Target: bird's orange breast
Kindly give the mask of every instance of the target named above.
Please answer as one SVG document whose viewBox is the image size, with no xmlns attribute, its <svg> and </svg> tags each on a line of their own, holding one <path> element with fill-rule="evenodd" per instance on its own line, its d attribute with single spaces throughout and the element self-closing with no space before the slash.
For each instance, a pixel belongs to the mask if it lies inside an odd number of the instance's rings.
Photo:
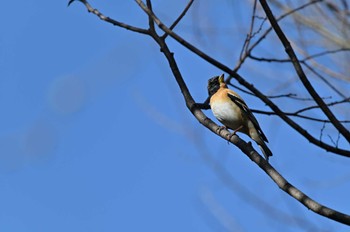
<svg viewBox="0 0 350 232">
<path fill-rule="evenodd" d="M 220 88 L 211 98 L 210 101 L 210 105 L 213 113 L 216 118 L 223 124 L 229 128 L 234 130 L 241 126 L 243 124 L 243 120 L 240 108 L 228 97 L 228 93 L 229 89 Z"/>
</svg>

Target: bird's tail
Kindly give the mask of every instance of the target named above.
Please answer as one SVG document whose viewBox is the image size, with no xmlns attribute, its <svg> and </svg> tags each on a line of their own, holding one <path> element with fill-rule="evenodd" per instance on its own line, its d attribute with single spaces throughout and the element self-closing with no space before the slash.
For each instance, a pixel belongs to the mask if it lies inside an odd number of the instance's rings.
<svg viewBox="0 0 350 232">
<path fill-rule="evenodd" d="M 259 141 L 258 145 L 262 152 L 266 160 L 267 161 L 268 161 L 270 156 L 272 156 L 272 152 L 271 151 L 268 147 L 265 142 L 261 141 Z"/>
</svg>

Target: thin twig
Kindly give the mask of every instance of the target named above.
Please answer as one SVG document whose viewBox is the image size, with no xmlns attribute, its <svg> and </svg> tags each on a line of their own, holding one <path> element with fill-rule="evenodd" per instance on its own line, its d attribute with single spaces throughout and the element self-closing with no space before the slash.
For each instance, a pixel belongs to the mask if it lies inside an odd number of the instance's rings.
<svg viewBox="0 0 350 232">
<path fill-rule="evenodd" d="M 347 99 L 344 99 L 340 101 L 335 101 L 327 104 L 327 106 L 330 106 L 328 107 L 333 106 L 339 104 L 345 103 L 349 103 L 350 102 L 350 98 L 345 98 Z M 310 106 L 299 110 L 295 112 L 295 114 L 299 114 L 299 113 L 307 111 L 313 109 L 317 109 L 320 107 L 317 105 L 313 105 L 315 106 Z"/>
<path fill-rule="evenodd" d="M 328 86 L 335 92 L 340 96 L 344 98 L 346 98 L 346 96 L 341 92 L 331 83 L 324 77 L 319 73 L 311 66 L 306 62 L 302 62 L 302 64 L 306 67 L 315 75 L 319 78 Z"/>
<path fill-rule="evenodd" d="M 318 53 L 310 55 L 300 60 L 300 62 L 304 62 L 308 60 L 312 59 L 326 55 L 337 53 L 341 52 L 350 51 L 350 48 L 342 48 L 338 49 L 325 51 Z M 256 57 L 250 53 L 249 52 L 248 57 L 254 60 L 266 62 L 281 62 L 279 63 L 291 62 L 291 60 L 289 59 L 280 59 L 270 58 Z"/>
<path fill-rule="evenodd" d="M 246 51 L 249 46 L 250 42 L 252 38 L 254 27 L 255 22 L 256 8 L 257 4 L 257 0 L 254 0 L 253 5 L 252 15 L 251 20 L 249 31 L 247 35 L 241 50 L 240 57 L 239 55 L 241 61 L 243 61 L 242 56 L 243 58 L 243 55 Z"/>
<path fill-rule="evenodd" d="M 85 0 L 70 0 L 68 4 L 68 6 L 75 1 L 79 1 L 84 4 L 87 9 L 89 13 L 92 13 L 97 16 L 102 20 L 119 27 L 135 32 L 143 34 L 149 34 L 148 30 L 141 28 L 140 28 L 123 23 L 110 18 L 104 15 L 96 9 L 95 9 Z"/>
<path fill-rule="evenodd" d="M 324 0 L 314 0 L 309 2 L 308 2 L 294 9 L 292 9 L 279 17 L 275 20 L 280 21 L 286 17 L 309 6 L 322 1 Z M 267 35 L 271 32 L 273 28 L 271 27 L 264 32 L 256 42 L 252 44 L 250 48 L 248 49 L 246 53 L 246 57 L 245 58 L 249 56 L 255 47 L 259 45 L 261 42 L 261 41 L 265 39 Z"/>
<path fill-rule="evenodd" d="M 340 49 L 330 50 L 325 51 L 310 55 L 301 60 L 302 61 L 306 61 L 310 59 L 312 59 L 326 55 L 342 52 L 345 52 L 350 51 L 350 48 L 338 48 Z"/>
<path fill-rule="evenodd" d="M 321 119 L 313 117 L 303 115 L 294 113 L 295 112 L 284 112 L 284 114 L 288 115 L 288 116 L 300 118 L 308 120 L 313 121 L 324 123 L 332 123 L 329 120 L 325 119 Z M 278 115 L 275 112 L 271 111 L 266 111 L 254 109 L 249 109 L 254 113 L 266 115 Z M 346 123 L 350 123 L 350 120 L 342 120 L 339 122 Z"/>
<path fill-rule="evenodd" d="M 186 14 L 188 10 L 189 10 L 191 6 L 194 1 L 195 0 L 190 0 L 182 12 L 169 28 L 171 30 L 173 30 Z M 163 36 L 160 37 L 163 39 L 167 39 L 165 38 L 169 35 L 165 32 Z"/>
<path fill-rule="evenodd" d="M 250 57 L 253 61 L 254 60 L 261 62 L 269 62 L 284 63 L 288 63 L 292 61 L 289 59 L 281 59 L 271 58 L 257 57 L 253 55 L 250 52 L 248 55 L 249 59 Z"/>
</svg>

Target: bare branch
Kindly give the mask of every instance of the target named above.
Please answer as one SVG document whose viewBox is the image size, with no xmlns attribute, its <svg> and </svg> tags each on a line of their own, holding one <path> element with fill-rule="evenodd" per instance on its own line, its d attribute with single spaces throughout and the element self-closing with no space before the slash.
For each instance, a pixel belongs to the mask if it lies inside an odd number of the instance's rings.
<svg viewBox="0 0 350 232">
<path fill-rule="evenodd" d="M 317 3 L 322 1 L 324 0 L 315 0 L 308 2 L 294 9 L 289 10 L 289 11 L 277 18 L 277 21 L 280 21 L 286 17 L 295 13 L 296 12 L 301 10 L 309 6 Z M 246 52 L 245 57 L 244 57 L 240 59 L 245 59 L 250 55 L 254 48 L 260 44 L 262 40 L 264 40 L 268 34 L 272 31 L 273 28 L 271 27 L 264 32 L 256 42 L 251 45 L 249 49 L 246 50 Z M 238 70 L 237 67 L 233 70 Z M 244 61 L 239 61 L 242 62 Z"/>
<path fill-rule="evenodd" d="M 313 73 L 318 77 L 335 92 L 340 96 L 344 98 L 347 97 L 342 93 L 325 78 L 320 74 L 312 67 L 305 61 L 308 60 L 312 59 L 313 56 L 308 56 L 307 58 L 303 58 L 305 59 L 298 61 L 306 67 Z M 253 56 L 251 53 L 247 56 L 253 60 L 265 62 L 287 63 L 290 63 L 291 61 L 290 59 L 286 59 L 266 58 Z M 315 56 L 319 55 L 323 55 L 327 53 L 327 50 L 326 52 L 320 53 L 315 55 Z M 337 52 L 342 51 L 346 51 L 343 49 L 339 50 L 337 50 Z M 332 53 L 332 51 L 328 51 L 328 53 Z"/>
<path fill-rule="evenodd" d="M 313 117 L 302 115 L 298 113 L 292 112 L 294 113 L 288 112 L 284 112 L 284 114 L 293 117 L 295 117 L 310 120 L 308 121 L 313 121 L 325 123 L 332 123 L 329 120 L 325 119 L 321 119 Z M 252 109 L 250 110 L 254 113 L 266 115 L 278 115 L 275 112 L 271 111 L 266 111 L 254 109 Z M 350 120 L 343 120 L 339 122 L 346 123 L 350 123 Z M 320 142 L 323 140 L 319 140 Z"/>
<path fill-rule="evenodd" d="M 104 15 L 96 9 L 95 9 L 85 0 L 70 0 L 68 4 L 68 6 L 75 1 L 79 1 L 84 4 L 87 9 L 89 13 L 92 13 L 98 17 L 102 20 L 107 22 L 115 26 L 117 26 L 131 31 L 143 34 L 149 34 L 148 30 L 147 30 L 129 25 L 115 20 L 108 17 Z"/>
<path fill-rule="evenodd" d="M 282 43 L 294 66 L 295 70 L 304 86 L 316 102 L 327 117 L 348 142 L 350 142 L 350 133 L 339 121 L 318 94 L 309 81 L 305 74 L 295 53 L 283 31 L 281 30 L 266 1 L 267 0 L 259 0 L 274 30 Z"/>
<path fill-rule="evenodd" d="M 152 17 L 148 16 L 149 26 L 149 30 L 153 31 L 155 33 L 154 21 L 153 21 Z M 147 6 L 150 11 L 153 12 L 153 10 L 151 0 L 146 0 Z"/>
<path fill-rule="evenodd" d="M 253 4 L 253 8 L 251 20 L 249 31 L 247 35 L 243 45 L 242 48 L 241 52 L 239 58 L 240 56 L 240 61 L 243 61 L 238 63 L 240 64 L 238 65 L 237 66 L 241 66 L 244 60 L 243 55 L 244 52 L 245 54 L 247 49 L 248 49 L 250 42 L 253 37 L 253 33 L 255 21 L 256 9 L 257 4 L 257 0 L 254 0 Z M 264 19 L 263 23 L 265 21 Z M 238 67 L 237 68 L 238 71 Z M 260 28 L 261 30 L 261 27 Z"/>
<path fill-rule="evenodd" d="M 254 150 L 250 143 L 247 143 L 235 135 L 229 137 L 229 142 L 235 145 L 263 170 L 281 189 L 297 200 L 309 209 L 320 215 L 324 216 L 344 224 L 350 225 L 350 216 L 337 211 L 322 205 L 315 201 L 288 182 L 285 178 Z M 217 130 L 220 128 L 200 110 L 194 100 L 185 82 L 174 58 L 173 52 L 171 52 L 165 41 L 154 32 L 156 31 L 148 30 L 146 34 L 151 36 L 159 46 L 162 52 L 166 58 L 176 81 L 182 93 L 187 107 L 198 121 L 204 126 L 214 133 L 226 140 L 228 139 L 227 135 L 230 132 L 226 130 Z M 270 107 L 279 112 L 281 112 L 278 107 L 273 104 L 269 99 L 252 86 L 248 84 L 245 80 L 236 73 L 232 72 L 229 68 L 203 53 L 193 46 L 185 41 L 180 37 L 165 26 L 141 0 L 136 0 L 139 5 L 154 21 L 158 26 L 176 40 L 181 41 L 181 44 L 186 44 L 186 47 L 195 50 L 200 54 L 222 68 L 236 78 L 239 82 L 245 86 L 248 86 L 251 91 L 256 94 L 265 101 L 270 104 Z M 290 120 L 286 115 L 284 117 Z"/>
<path fill-rule="evenodd" d="M 310 19 L 303 14 L 297 13 L 299 14 L 295 14 L 295 20 L 300 23 L 314 29 L 314 31 L 328 40 L 340 47 L 348 47 L 349 43 L 348 41 L 344 40 L 344 38 L 340 35 L 336 35 L 326 27 L 322 24 L 321 24 L 317 21 L 310 20 Z M 282 9 L 287 11 L 290 10 L 286 5 L 287 4 L 283 4 L 279 1 L 273 0 L 271 0 L 272 3 Z M 335 27 L 340 23 L 329 20 L 326 21 L 330 21 L 332 26 Z M 319 1 L 322 2 L 323 0 Z"/>
<path fill-rule="evenodd" d="M 339 104 L 345 103 L 349 103 L 350 101 L 350 97 L 347 98 L 340 101 L 335 101 L 327 104 L 327 106 L 333 106 Z M 295 112 L 295 114 L 298 114 L 305 111 L 318 108 L 320 107 L 317 105 L 313 106 L 307 107 L 303 109 L 301 109 Z"/>
<path fill-rule="evenodd" d="M 311 59 L 315 59 L 313 58 L 320 57 L 326 55 L 342 52 L 345 52 L 350 51 L 350 47 L 344 47 L 346 48 L 341 48 L 333 50 L 329 50 L 318 53 L 311 55 L 308 56 L 301 60 L 301 61 L 305 61 Z"/>
<path fill-rule="evenodd" d="M 139 5 L 147 14 L 152 15 L 153 18 L 158 27 L 168 34 L 179 43 L 211 64 L 222 70 L 227 73 L 232 77 L 236 79 L 239 83 L 247 88 L 259 98 L 275 112 L 282 119 L 289 125 L 297 131 L 302 135 L 310 142 L 326 150 L 342 156 L 350 157 L 350 151 L 338 148 L 320 141 L 313 136 L 306 130 L 286 115 L 284 114 L 282 110 L 262 93 L 251 84 L 249 83 L 241 76 L 236 72 L 232 71 L 229 67 L 221 63 L 215 59 L 211 57 L 196 47 L 185 40 L 176 33 L 172 31 L 168 28 L 151 12 L 148 9 L 141 0 L 135 0 Z"/>
<path fill-rule="evenodd" d="M 259 193 L 253 192 L 251 191 L 243 185 L 231 175 L 229 171 L 207 151 L 211 150 L 206 147 L 207 144 L 202 140 L 199 140 L 200 136 L 195 136 L 194 140 L 192 135 L 189 139 L 193 139 L 196 144 L 196 146 L 205 161 L 213 170 L 216 174 L 225 184 L 232 192 L 242 198 L 246 202 L 250 204 L 258 210 L 263 214 L 266 215 L 266 212 L 269 212 L 269 215 L 275 220 L 294 226 L 305 228 L 307 227 L 311 231 L 320 231 L 320 227 L 319 229 L 318 226 L 311 224 L 309 220 L 305 220 L 305 218 L 301 217 L 296 217 L 292 216 L 277 208 L 271 203 L 263 199 Z"/>
<path fill-rule="evenodd" d="M 250 143 L 249 144 L 245 142 L 237 136 L 231 136 L 229 141 L 238 147 L 254 162 L 264 171 L 268 174 L 275 183 L 284 191 L 316 213 L 342 223 L 350 225 L 350 216 L 334 210 L 320 204 L 309 197 L 291 184 L 280 174 L 264 159 L 253 149 Z M 184 97 L 184 99 L 188 108 L 200 123 L 216 134 L 227 140 L 227 135 L 230 132 L 226 130 L 218 130 L 219 128 L 213 121 L 206 117 L 200 109 L 196 107 L 196 105 L 183 79 L 172 53 L 167 46 L 163 39 L 153 37 L 161 48 L 162 51 L 169 63 L 169 65 L 178 84 Z M 158 25 L 162 25 L 159 20 L 144 4 L 141 0 L 136 0 L 139 5 L 147 14 L 151 15 Z M 172 36 L 171 33 L 168 34 Z"/>
<path fill-rule="evenodd" d="M 173 30 L 186 14 L 187 12 L 190 8 L 194 1 L 195 0 L 190 0 L 182 12 L 169 28 L 171 30 Z M 164 39 L 169 35 L 165 32 L 163 36 L 161 37 Z"/>
<path fill-rule="evenodd" d="M 300 60 L 300 62 L 305 62 L 305 61 L 326 55 L 342 52 L 350 51 L 350 48 L 339 48 L 341 49 L 329 50 L 318 53 L 310 55 Z M 266 58 L 259 57 L 253 56 L 250 52 L 248 55 L 249 58 L 259 61 L 270 62 L 282 62 L 280 63 L 287 62 L 291 62 L 291 59 L 284 59 Z"/>
<path fill-rule="evenodd" d="M 344 98 L 346 98 L 346 96 L 341 92 L 332 84 L 324 77 L 320 74 L 312 67 L 306 62 L 301 62 L 304 66 L 308 68 L 311 72 L 319 78 L 328 86 L 335 92 L 340 96 Z"/>
</svg>

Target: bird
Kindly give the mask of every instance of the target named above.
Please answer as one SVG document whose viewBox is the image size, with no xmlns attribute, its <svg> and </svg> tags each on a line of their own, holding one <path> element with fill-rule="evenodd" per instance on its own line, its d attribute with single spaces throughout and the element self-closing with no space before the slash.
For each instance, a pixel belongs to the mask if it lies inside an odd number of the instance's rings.
<svg viewBox="0 0 350 232">
<path fill-rule="evenodd" d="M 210 100 L 209 104 L 214 116 L 225 126 L 221 127 L 222 128 L 234 130 L 229 139 L 238 132 L 241 132 L 247 135 L 257 143 L 267 161 L 272 154 L 271 150 L 268 147 L 265 142 L 269 142 L 267 138 L 263 132 L 257 120 L 242 98 L 234 91 L 228 88 L 224 80 L 224 74 L 213 77 L 208 80 L 208 87 L 207 87 Z"/>
</svg>

